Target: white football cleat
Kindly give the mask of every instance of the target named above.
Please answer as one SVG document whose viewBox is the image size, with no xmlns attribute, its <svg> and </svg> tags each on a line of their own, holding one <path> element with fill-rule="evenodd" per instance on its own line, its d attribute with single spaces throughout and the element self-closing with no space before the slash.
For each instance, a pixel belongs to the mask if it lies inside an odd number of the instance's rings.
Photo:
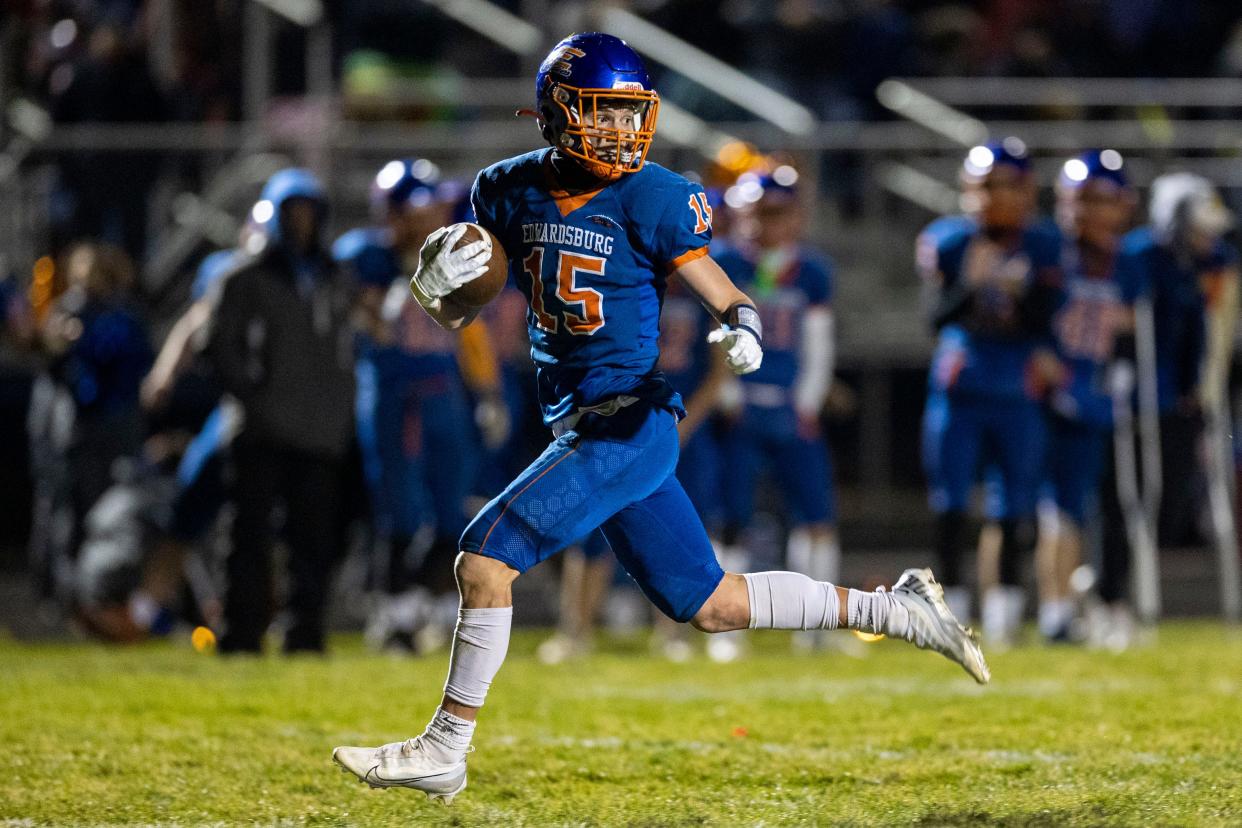
<svg viewBox="0 0 1242 828">
<path fill-rule="evenodd" d="M 377 748 L 341 746 L 333 750 L 332 759 L 346 772 L 354 774 L 358 779 L 374 788 L 404 787 L 424 792 L 430 800 L 447 805 L 466 787 L 467 777 L 465 760 L 450 764 L 442 764 L 428 755 L 419 736 L 400 742 L 387 744 Z"/>
<path fill-rule="evenodd" d="M 980 684 L 986 684 L 990 679 L 990 672 L 973 632 L 958 622 L 945 603 L 942 586 L 936 582 L 929 569 L 907 569 L 891 589 L 891 594 L 909 610 L 910 623 L 906 638 L 920 648 L 936 651 L 959 664 Z"/>
</svg>

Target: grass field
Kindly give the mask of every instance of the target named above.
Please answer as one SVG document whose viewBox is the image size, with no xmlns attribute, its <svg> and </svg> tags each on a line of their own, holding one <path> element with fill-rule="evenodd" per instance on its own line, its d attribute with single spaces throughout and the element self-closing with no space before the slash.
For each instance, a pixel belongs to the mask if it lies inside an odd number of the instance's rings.
<svg viewBox="0 0 1242 828">
<path fill-rule="evenodd" d="M 536 635 L 520 633 L 483 713 L 466 792 L 447 810 L 410 791 L 372 791 L 338 772 L 329 759 L 333 745 L 392 741 L 418 732 L 439 698 L 446 658 L 402 662 L 366 653 L 355 639 L 341 639 L 331 659 L 224 660 L 197 654 L 183 641 L 117 651 L 76 644 L 31 646 L 0 642 L 0 824 L 40 824 L 590 825 L 1242 825 L 1242 642 L 1215 624 L 1171 624 L 1161 628 L 1158 645 L 1121 655 L 1032 647 L 992 656 L 993 684 L 980 688 L 953 664 L 890 641 L 871 646 L 868 658 L 788 654 L 786 637 L 770 635 L 739 665 L 716 665 L 701 659 L 677 666 L 648 657 L 639 643 L 612 642 L 588 660 L 549 669 L 532 659 Z"/>
</svg>

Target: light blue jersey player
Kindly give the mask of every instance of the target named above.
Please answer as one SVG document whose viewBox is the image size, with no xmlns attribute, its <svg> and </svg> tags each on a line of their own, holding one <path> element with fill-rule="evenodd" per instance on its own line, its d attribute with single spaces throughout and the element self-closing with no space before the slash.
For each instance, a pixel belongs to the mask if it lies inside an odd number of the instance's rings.
<svg viewBox="0 0 1242 828">
<path fill-rule="evenodd" d="M 758 475 L 765 470 L 780 487 L 790 524 L 787 559 L 790 568 L 821 580 L 837 581 L 840 557 L 835 528 L 836 518 L 829 449 L 821 426 L 821 413 L 831 384 L 833 369 L 833 268 L 828 258 L 801 241 L 805 222 L 794 167 L 778 164 L 770 173 L 742 175 L 727 197 L 750 214 L 753 237 L 717 257 L 724 271 L 754 299 L 766 326 L 765 361 L 759 370 L 741 379 L 742 409 L 721 442 L 729 459 L 731 485 L 724 489 L 727 543 L 738 544 L 753 518 Z M 816 636 L 796 636 L 795 646 L 814 644 Z"/>
<path fill-rule="evenodd" d="M 378 748 L 338 747 L 334 761 L 369 785 L 411 787 L 442 801 L 452 800 L 466 785 L 466 759 L 479 709 L 507 651 L 512 614 L 512 583 L 519 574 L 599 526 L 620 561 L 650 599 L 667 615 L 711 632 L 750 628 L 806 629 L 845 626 L 882 632 L 946 654 L 984 682 L 988 674 L 977 646 L 952 617 L 928 571 L 909 570 L 890 593 L 847 590 L 794 573 L 730 574 L 720 568 L 702 524 L 673 473 L 678 457 L 677 423 L 684 411 L 681 397 L 657 368 L 660 304 L 670 275 L 682 280 L 722 324 L 709 335 L 739 375 L 758 369 L 762 359 L 760 322 L 754 307 L 707 254 L 711 218 L 701 187 L 646 160 L 656 124 L 658 98 L 636 53 L 615 37 L 594 33 L 571 36 L 554 47 L 536 77 L 537 116 L 545 139 L 554 147 L 497 163 L 479 174 L 472 197 L 479 223 L 498 237 L 509 257 L 510 269 L 529 304 L 528 324 L 542 415 L 557 437 L 544 453 L 471 522 L 462 538 L 457 568 L 462 604 L 442 704 L 422 735 Z M 452 301 L 450 292 L 484 273 L 493 251 L 487 239 L 454 248 L 465 228 L 455 225 L 429 237 L 410 287 L 428 313 L 447 329 L 467 325 L 478 311 Z"/>
<path fill-rule="evenodd" d="M 1021 569 L 1023 558 L 1034 546 L 1034 515 L 1046 444 L 1042 400 L 1063 374 L 1053 349 L 1051 319 L 1063 300 L 1060 235 L 1053 224 L 1034 220 L 1036 183 L 1022 142 L 1011 139 L 971 149 L 963 168 L 963 201 L 971 207 L 968 215 L 935 220 L 918 238 L 917 263 L 926 287 L 934 297 L 930 314 L 938 337 L 930 368 L 923 438 L 924 465 L 930 484 L 930 504 L 937 517 L 936 545 L 951 601 L 963 615 L 970 610 L 960 571 L 961 544 L 970 494 L 983 466 L 993 464 L 999 471 L 1007 512 L 1001 516 L 1002 542 L 999 586 L 987 590 L 984 597 L 985 632 L 1003 641 L 1021 617 Z"/>
</svg>

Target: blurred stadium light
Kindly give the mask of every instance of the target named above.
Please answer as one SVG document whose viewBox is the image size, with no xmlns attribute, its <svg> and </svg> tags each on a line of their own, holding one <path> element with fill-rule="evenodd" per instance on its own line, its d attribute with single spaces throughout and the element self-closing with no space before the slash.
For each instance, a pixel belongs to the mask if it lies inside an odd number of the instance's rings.
<svg viewBox="0 0 1242 828">
<path fill-rule="evenodd" d="M 983 122 L 951 107 L 899 80 L 887 79 L 879 84 L 876 90 L 876 98 L 882 105 L 899 115 L 932 131 L 936 132 L 965 147 L 983 143 L 988 138 L 988 129 Z"/>
<path fill-rule="evenodd" d="M 485 36 L 497 44 L 518 55 L 526 56 L 538 54 L 545 39 L 540 29 L 501 7 L 486 0 L 421 0 L 451 18 Z"/>
<path fill-rule="evenodd" d="M 802 105 L 657 26 L 622 8 L 608 7 L 602 13 L 602 29 L 626 40 L 636 49 L 660 63 L 713 91 L 735 104 L 789 133 L 796 135 L 811 135 L 817 126 L 815 115 Z"/>
<path fill-rule="evenodd" d="M 1062 105 L 1101 106 L 1105 107 L 1159 105 L 1178 107 L 1219 107 L 1236 108 L 1242 100 L 1242 79 L 1228 78 L 1013 78 L 991 77 L 890 78 L 890 83 L 901 84 L 950 106 L 967 106 L 1042 107 Z"/>
<path fill-rule="evenodd" d="M 946 184 L 936 178 L 908 165 L 899 163 L 889 163 L 881 166 L 879 170 L 881 184 L 890 192 L 902 197 L 934 213 L 941 214 L 949 214 L 958 210 L 959 200 L 956 188 Z"/>
</svg>

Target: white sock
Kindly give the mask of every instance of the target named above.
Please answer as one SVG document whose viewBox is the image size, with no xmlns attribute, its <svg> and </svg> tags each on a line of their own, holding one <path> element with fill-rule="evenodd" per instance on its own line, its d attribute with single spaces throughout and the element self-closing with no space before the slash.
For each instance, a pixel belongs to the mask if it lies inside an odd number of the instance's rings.
<svg viewBox="0 0 1242 828">
<path fill-rule="evenodd" d="M 445 764 L 453 764 L 461 760 L 469 749 L 476 723 L 459 717 L 438 708 L 423 734 L 423 744 L 428 753 Z"/>
<path fill-rule="evenodd" d="M 835 587 L 832 583 L 818 582 L 798 573 L 773 571 L 745 574 L 750 606 L 750 629 L 784 629 L 788 630 L 837 629 L 839 620 L 839 598 Z"/>
<path fill-rule="evenodd" d="M 456 702 L 473 707 L 482 707 L 488 690 L 505 657 L 509 641 L 512 618 L 512 607 L 505 608 L 460 609 L 451 652 L 449 672 L 445 687 L 445 695 Z"/>
<path fill-rule="evenodd" d="M 873 634 L 880 634 L 903 640 L 909 640 L 910 628 L 909 610 L 891 594 L 885 591 L 866 592 L 850 588 L 847 599 L 847 619 L 849 628 Z"/>
</svg>

